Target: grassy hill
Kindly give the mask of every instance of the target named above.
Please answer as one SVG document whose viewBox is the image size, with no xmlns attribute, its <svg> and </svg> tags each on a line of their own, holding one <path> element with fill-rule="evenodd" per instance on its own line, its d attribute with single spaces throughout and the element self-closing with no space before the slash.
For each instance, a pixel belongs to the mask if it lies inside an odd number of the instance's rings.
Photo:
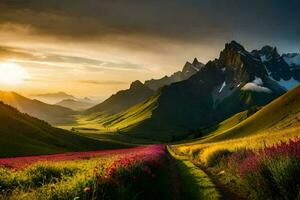
<svg viewBox="0 0 300 200">
<path fill-rule="evenodd" d="M 151 97 L 147 100 L 141 103 L 136 105 L 125 111 L 111 116 L 100 118 L 96 117 L 94 121 L 94 123 L 99 123 L 103 125 L 105 127 L 111 132 L 115 132 L 121 130 L 119 131 L 125 132 L 130 130 L 146 120 L 151 117 L 152 113 L 152 111 L 156 108 L 157 104 L 157 99 L 159 95 L 156 95 Z"/>
<path fill-rule="evenodd" d="M 222 149 L 233 150 L 240 148 L 258 148 L 281 141 L 287 140 L 300 134 L 300 85 L 284 95 L 278 98 L 258 111 L 254 114 L 250 116 L 245 116 L 245 112 L 239 113 L 228 119 L 222 122 L 215 127 L 203 138 L 188 143 L 177 145 L 179 150 L 194 156 L 200 157 L 200 160 L 205 161 L 212 153 Z"/>
<path fill-rule="evenodd" d="M 99 141 L 80 136 L 70 132 L 50 126 L 49 124 L 26 114 L 21 113 L 16 109 L 1 102 L 0 103 L 0 157 L 22 156 L 29 155 L 34 155 L 47 154 L 72 151 L 84 151 L 100 149 L 117 148 L 125 147 L 126 146 L 118 143 Z"/>
<path fill-rule="evenodd" d="M 135 105 L 142 102 L 152 95 L 153 95 L 154 91 L 149 88 L 139 81 L 135 81 L 133 82 L 132 82 L 129 89 L 120 91 L 110 97 L 103 102 L 85 111 L 86 114 L 97 114 L 112 115 L 117 113 L 122 112 Z"/>
<path fill-rule="evenodd" d="M 224 131 L 216 131 L 210 134 L 208 141 L 218 141 L 222 140 L 238 138 L 252 135 L 256 135 L 260 133 L 266 132 L 281 131 L 292 128 L 298 127 L 300 124 L 300 85 L 286 94 L 278 98 L 268 105 L 264 107 L 259 111 L 245 120 L 242 121 L 233 126 L 229 126 L 229 122 L 237 118 L 239 114 L 232 117 L 219 125 L 223 126 Z M 226 127 L 228 128 L 224 128 L 224 124 Z"/>
<path fill-rule="evenodd" d="M 75 115 L 75 111 L 71 110 L 71 109 L 56 105 L 53 105 L 47 104 L 37 100 L 33 100 L 20 95 L 14 92 L 10 92 L 0 91 L 0 101 L 1 101 L 16 108 L 22 112 L 26 113 L 30 115 L 46 121 L 52 124 L 59 124 L 70 123 L 74 121 L 74 117 L 71 115 Z"/>
</svg>

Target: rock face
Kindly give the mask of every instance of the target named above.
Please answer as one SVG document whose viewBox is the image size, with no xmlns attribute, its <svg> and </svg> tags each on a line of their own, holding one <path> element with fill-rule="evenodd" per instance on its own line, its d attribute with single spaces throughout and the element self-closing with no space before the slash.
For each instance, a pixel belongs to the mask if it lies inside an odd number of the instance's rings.
<svg viewBox="0 0 300 200">
<path fill-rule="evenodd" d="M 152 89 L 152 90 L 156 90 L 166 85 L 169 85 L 173 83 L 185 80 L 189 78 L 193 75 L 197 73 L 204 65 L 204 64 L 198 61 L 196 57 L 192 63 L 188 62 L 186 62 L 186 63 L 181 71 L 176 72 L 170 76 L 164 76 L 163 78 L 159 79 L 153 79 L 145 81 L 145 85 Z"/>
<path fill-rule="evenodd" d="M 275 81 L 284 88 L 286 89 L 290 89 L 296 85 L 297 85 L 300 80 L 300 54 L 294 53 L 285 54 L 281 55 L 278 52 L 276 47 L 265 46 L 260 50 L 255 50 L 251 52 L 252 55 L 258 58 L 260 58 L 261 62 L 265 65 L 267 72 L 270 78 Z"/>
<path fill-rule="evenodd" d="M 272 68 L 273 73 L 283 70 L 277 70 L 278 64 L 273 62 L 266 63 L 269 58 L 273 60 L 280 57 L 275 48 L 265 47 L 261 51 L 249 52 L 241 45 L 234 41 L 225 45 L 224 51 L 221 51 L 219 58 L 209 62 L 204 66 L 200 68 L 198 72 L 186 80 L 174 83 L 160 90 L 155 107 L 152 111 L 151 117 L 147 119 L 143 122 L 127 130 L 137 136 L 155 139 L 160 138 L 167 141 L 174 140 L 187 136 L 193 130 L 219 122 L 238 112 L 248 109 L 254 106 L 263 106 L 286 92 L 285 88 L 269 74 Z M 286 81 L 290 77 L 279 73 L 280 77 L 284 77 Z M 187 63 L 184 68 L 191 69 L 191 63 Z M 287 63 L 283 63 L 282 69 L 287 68 Z M 265 56 L 265 61 L 261 58 Z"/>
</svg>

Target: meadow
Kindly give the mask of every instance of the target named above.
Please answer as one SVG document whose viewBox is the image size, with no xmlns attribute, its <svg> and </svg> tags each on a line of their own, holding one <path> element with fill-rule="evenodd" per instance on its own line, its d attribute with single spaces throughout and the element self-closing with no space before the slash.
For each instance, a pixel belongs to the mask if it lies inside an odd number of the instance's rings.
<svg viewBox="0 0 300 200">
<path fill-rule="evenodd" d="M 167 198 L 172 197 L 172 186 L 170 177 L 169 160 L 164 145 L 154 145 L 120 150 L 99 151 L 76 153 L 69 153 L 45 156 L 39 156 L 1 159 L 0 162 L 0 191 L 1 199 L 118 199 L 122 198 L 133 199 L 151 199 L 161 197 Z"/>
</svg>

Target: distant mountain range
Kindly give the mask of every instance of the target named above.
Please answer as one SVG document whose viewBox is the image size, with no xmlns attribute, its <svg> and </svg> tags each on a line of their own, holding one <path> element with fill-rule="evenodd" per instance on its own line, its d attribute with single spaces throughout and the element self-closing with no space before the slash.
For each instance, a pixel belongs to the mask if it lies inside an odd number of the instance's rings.
<svg viewBox="0 0 300 200">
<path fill-rule="evenodd" d="M 63 100 L 67 99 L 71 99 L 76 100 L 76 99 L 77 98 L 72 95 L 68 94 L 64 92 L 59 92 L 55 93 L 51 93 L 39 94 L 31 95 L 30 98 L 33 98 L 46 103 L 51 104 L 55 104 Z"/>
<path fill-rule="evenodd" d="M 55 104 L 56 105 L 62 106 L 68 108 L 69 108 L 76 111 L 82 111 L 92 107 L 96 104 L 92 102 L 94 101 L 89 100 L 91 101 L 87 100 L 89 99 L 83 100 L 67 99 L 65 99 Z"/>
<path fill-rule="evenodd" d="M 287 54 L 279 55 L 276 48 L 266 46 L 259 50 L 248 51 L 237 42 L 233 41 L 225 45 L 224 51 L 222 50 L 218 59 L 210 61 L 204 66 L 196 60 L 192 63 L 187 63 L 182 72 L 190 72 L 192 69 L 192 75 L 184 76 L 185 79 L 180 81 L 177 77 L 183 76 L 176 73 L 169 77 L 165 77 L 161 79 L 146 81 L 145 84 L 139 83 L 141 87 L 147 86 L 151 91 L 137 101 L 133 101 L 120 109 L 115 109 L 114 112 L 107 112 L 109 116 L 100 115 L 98 120 L 106 127 L 112 130 L 121 132 L 139 137 L 168 141 L 181 139 L 188 136 L 193 130 L 219 122 L 237 113 L 255 106 L 262 106 L 267 104 L 298 84 L 300 80 L 300 73 L 299 54 Z M 101 104 L 96 106 L 88 111 L 87 114 L 102 113 L 104 108 L 109 110 L 119 103 L 113 104 L 109 103 L 109 97 L 102 109 L 94 109 L 102 105 Z M 136 97 L 136 94 L 132 95 L 128 95 L 127 99 Z M 122 102 L 124 98 L 119 98 L 117 102 Z M 175 80 L 169 82 L 165 80 Z"/>
<path fill-rule="evenodd" d="M 22 112 L 43 120 L 44 120 L 52 124 L 56 124 L 73 123 L 75 119 L 74 114 L 76 114 L 76 112 L 68 108 L 57 105 L 53 105 L 47 104 L 37 100 L 33 100 L 20 95 L 14 92 L 10 92 L 0 91 L 0 101 L 1 101 L 7 104 L 16 108 Z"/>
<path fill-rule="evenodd" d="M 135 105 L 144 101 L 155 93 L 155 91 L 164 86 L 169 85 L 173 83 L 185 80 L 189 78 L 200 70 L 204 65 L 195 58 L 193 63 L 187 62 L 181 71 L 176 72 L 170 76 L 166 76 L 160 79 L 156 79 L 147 80 L 144 84 L 138 80 L 131 83 L 130 87 L 129 89 L 120 91 L 113 95 L 103 102 L 87 110 L 85 113 L 88 114 L 96 113 L 100 115 L 112 115 L 124 111 L 129 108 Z"/>
<path fill-rule="evenodd" d="M 182 70 L 183 71 L 178 71 L 173 74 L 170 76 L 166 76 L 160 79 L 153 79 L 145 81 L 145 83 L 144 84 L 151 89 L 155 91 L 160 88 L 166 85 L 169 85 L 173 83 L 185 80 L 189 78 L 193 75 L 197 73 L 204 65 L 204 64 L 198 61 L 196 57 L 192 63 L 188 62 L 187 61 Z"/>
</svg>

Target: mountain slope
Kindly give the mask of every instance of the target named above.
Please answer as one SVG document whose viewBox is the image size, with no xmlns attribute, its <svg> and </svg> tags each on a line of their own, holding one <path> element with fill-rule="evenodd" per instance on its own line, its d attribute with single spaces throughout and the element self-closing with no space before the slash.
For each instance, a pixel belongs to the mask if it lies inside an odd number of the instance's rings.
<svg viewBox="0 0 300 200">
<path fill-rule="evenodd" d="M 129 127 L 118 130 L 126 133 L 131 133 L 138 137 L 153 138 L 159 138 L 166 141 L 181 139 L 188 136 L 193 130 L 221 121 L 237 113 L 255 106 L 261 106 L 265 105 L 286 92 L 286 89 L 270 76 L 269 72 L 259 56 L 249 52 L 242 46 L 233 40 L 231 43 L 226 44 L 224 49 L 220 54 L 219 58 L 209 62 L 194 75 L 187 80 L 175 83 L 161 89 L 155 101 L 151 103 L 158 106 L 151 106 L 150 117 L 141 122 L 136 125 L 131 124 Z M 114 119 L 105 124 L 108 128 L 118 126 L 117 124 L 124 124 L 120 118 Z M 132 117 L 138 113 L 131 113 Z"/>
<path fill-rule="evenodd" d="M 94 104 L 89 102 L 80 101 L 80 100 L 69 99 L 65 99 L 55 104 L 56 105 L 72 109 L 73 110 L 78 111 L 85 110 L 92 107 L 93 105 L 94 107 Z"/>
<path fill-rule="evenodd" d="M 234 139 L 243 137 L 248 136 L 256 135 L 263 132 L 275 132 L 284 131 L 288 129 L 292 129 L 300 126 L 300 86 L 297 87 L 278 98 L 270 103 L 251 116 L 244 120 L 242 120 L 238 123 L 230 125 L 225 128 L 221 131 L 215 131 L 211 132 L 209 136 L 205 141 L 207 142 L 222 141 L 220 140 Z M 236 115 L 225 121 L 220 124 L 220 125 L 232 120 L 238 116 Z"/>
<path fill-rule="evenodd" d="M 300 79 L 300 54 L 294 53 L 292 53 L 280 55 L 279 54 L 276 47 L 264 46 L 262 49 L 258 50 L 252 50 L 251 54 L 261 59 L 262 62 L 265 66 L 270 78 L 275 81 L 281 86 L 286 89 L 290 89 L 294 87 L 299 83 Z"/>
<path fill-rule="evenodd" d="M 154 91 L 149 88 L 139 81 L 135 81 L 131 84 L 129 89 L 120 91 L 113 95 L 109 98 L 103 102 L 85 111 L 86 114 L 98 113 L 106 115 L 111 115 L 125 110 L 136 104 L 137 104 L 143 101 L 149 97 L 154 94 Z"/>
<path fill-rule="evenodd" d="M 106 148 L 120 147 L 120 145 L 107 142 L 102 142 L 79 136 L 70 132 L 61 129 L 55 128 L 45 122 L 25 114 L 21 113 L 14 108 L 0 102 L 0 157 L 22 156 L 29 155 L 35 155 L 46 154 L 70 151 L 85 151 Z"/>
<path fill-rule="evenodd" d="M 140 103 L 144 101 L 152 95 L 153 95 L 155 91 L 162 87 L 166 85 L 170 85 L 172 83 L 181 81 L 187 79 L 199 71 L 204 65 L 195 58 L 193 63 L 187 62 L 181 71 L 179 71 L 170 76 L 166 76 L 160 79 L 156 79 L 147 80 L 144 84 L 139 81 L 136 81 L 132 83 L 129 89 L 120 91 L 113 95 L 109 98 L 103 102 L 87 110 L 84 114 L 93 114 L 97 113 L 100 115 L 113 115 L 117 113 L 122 112 L 133 106 Z"/>
<path fill-rule="evenodd" d="M 192 63 L 188 62 L 186 62 L 186 63 L 181 71 L 176 72 L 170 76 L 166 76 L 160 79 L 153 79 L 145 81 L 145 85 L 155 91 L 164 86 L 169 85 L 173 83 L 185 80 L 189 78 L 193 75 L 197 73 L 204 65 L 204 64 L 198 61 L 196 57 Z"/>
<path fill-rule="evenodd" d="M 37 100 L 32 100 L 23 96 L 20 95 L 14 92 L 8 92 L 0 91 L 0 101 L 4 101 L 3 102 L 16 108 L 22 112 L 26 113 L 37 118 L 44 120 L 52 124 L 55 124 L 70 123 L 74 121 L 74 117 L 72 115 L 76 113 L 71 109 L 56 105 L 51 105 L 41 102 Z"/>
</svg>

